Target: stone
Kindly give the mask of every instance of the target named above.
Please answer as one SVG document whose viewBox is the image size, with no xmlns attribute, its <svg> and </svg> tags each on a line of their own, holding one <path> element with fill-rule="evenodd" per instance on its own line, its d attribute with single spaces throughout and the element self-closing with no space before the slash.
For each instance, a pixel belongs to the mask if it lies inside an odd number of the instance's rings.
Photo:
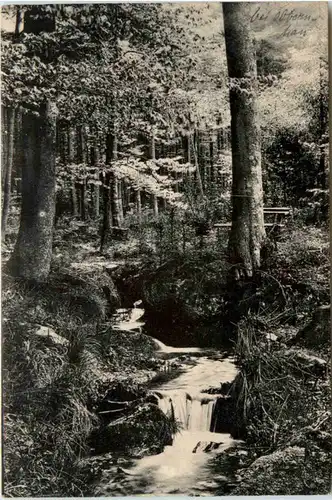
<svg viewBox="0 0 332 500">
<path fill-rule="evenodd" d="M 248 467 L 239 471 L 239 483 L 235 489 L 231 492 L 231 496 L 256 495 L 260 495 L 265 497 L 269 495 L 288 495 L 321 494 L 328 493 L 330 487 L 329 480 L 329 476 L 326 472 L 329 467 L 324 470 L 320 468 L 319 477 L 312 477 L 313 470 L 312 467 L 313 464 L 308 462 L 306 458 L 306 452 L 304 447 L 293 446 L 280 450 L 275 451 L 271 454 L 259 457 Z M 324 456 L 326 462 L 326 455 L 322 453 L 318 453 L 314 460 L 324 463 Z"/>
<path fill-rule="evenodd" d="M 97 453 L 113 451 L 125 453 L 129 456 L 141 456 L 144 449 L 144 455 L 156 454 L 162 452 L 166 445 L 171 445 L 173 441 L 171 422 L 158 406 L 152 403 L 145 403 L 135 407 L 137 408 L 128 415 L 123 416 L 109 423 L 105 428 L 101 429 L 94 438 L 94 447 Z"/>
<path fill-rule="evenodd" d="M 292 344 L 298 344 L 308 348 L 316 349 L 322 347 L 329 346 L 331 342 L 330 316 L 331 312 L 331 308 L 329 304 L 327 305 L 323 305 L 317 308 L 313 315 L 312 320 L 302 329 L 298 333 L 292 340 Z"/>
<path fill-rule="evenodd" d="M 66 346 L 69 344 L 68 340 L 61 336 L 56 333 L 52 328 L 45 326 L 40 326 L 38 329 L 33 332 L 33 334 L 42 337 L 46 338 L 51 341 L 54 345 L 61 345 Z"/>
<path fill-rule="evenodd" d="M 193 453 L 202 452 L 206 453 L 217 449 L 223 444 L 222 442 L 216 443 L 218 442 L 211 442 L 203 441 L 199 441 L 193 450 Z"/>
</svg>

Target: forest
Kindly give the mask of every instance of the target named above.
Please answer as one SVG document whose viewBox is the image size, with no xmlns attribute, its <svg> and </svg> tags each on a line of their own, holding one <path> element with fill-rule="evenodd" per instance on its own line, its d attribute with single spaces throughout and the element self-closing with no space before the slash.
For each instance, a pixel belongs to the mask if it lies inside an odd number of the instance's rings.
<svg viewBox="0 0 332 500">
<path fill-rule="evenodd" d="M 61 497 L 154 495 L 222 496 L 327 494 L 331 485 L 329 187 L 328 4 L 321 2 L 279 2 L 165 3 L 48 4 L 3 6 L 1 13 L 1 164 L 3 463 L 3 494 L 8 497 Z"/>
</svg>

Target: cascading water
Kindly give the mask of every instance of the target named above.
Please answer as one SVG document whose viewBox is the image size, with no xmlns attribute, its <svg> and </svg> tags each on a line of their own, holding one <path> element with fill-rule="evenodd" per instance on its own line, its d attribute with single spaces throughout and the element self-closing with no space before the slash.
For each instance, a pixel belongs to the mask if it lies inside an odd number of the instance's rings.
<svg viewBox="0 0 332 500">
<path fill-rule="evenodd" d="M 215 352 L 194 347 L 183 348 L 168 346 L 154 338 L 160 356 L 168 359 L 172 357 L 184 356 L 191 361 L 182 373 L 176 378 L 164 383 L 154 394 L 162 411 L 175 419 L 179 426 L 179 431 L 175 434 L 172 446 L 166 446 L 163 453 L 135 460 L 129 469 L 123 470 L 124 475 L 110 482 L 107 488 L 107 495 L 138 495 L 142 494 L 157 495 L 179 494 L 184 495 L 209 495 L 216 491 L 225 477 L 211 472 L 211 461 L 217 454 L 234 445 L 235 441 L 227 434 L 214 432 L 215 422 L 214 413 L 219 396 L 205 392 L 210 388 L 218 388 L 222 382 L 233 381 L 237 372 L 233 359 L 218 357 Z M 121 318 L 121 328 L 131 331 L 143 325 L 136 320 L 140 319 L 142 310 L 135 310 L 127 315 L 127 326 Z"/>
<path fill-rule="evenodd" d="M 206 394 L 196 394 L 192 395 L 182 390 L 172 392 L 168 391 L 159 391 L 155 393 L 158 399 L 158 405 L 168 416 L 172 417 L 179 422 L 182 429 L 193 431 L 210 431 L 212 422 L 213 413 L 216 403 L 217 396 Z"/>
</svg>

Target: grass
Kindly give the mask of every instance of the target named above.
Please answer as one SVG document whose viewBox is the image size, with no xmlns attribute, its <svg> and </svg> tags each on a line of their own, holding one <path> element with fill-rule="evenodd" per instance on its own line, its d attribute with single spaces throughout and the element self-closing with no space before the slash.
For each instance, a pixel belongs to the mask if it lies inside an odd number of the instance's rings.
<svg viewBox="0 0 332 500">
<path fill-rule="evenodd" d="M 254 289 L 249 287 L 249 295 L 243 294 L 237 307 L 246 308 L 237 324 L 237 337 L 234 348 L 240 372 L 231 388 L 237 401 L 236 413 L 238 431 L 253 452 L 266 460 L 251 471 L 251 464 L 247 464 L 243 482 L 234 491 L 235 495 L 276 494 L 322 494 L 330 490 L 331 419 L 330 410 L 329 354 L 318 336 L 311 344 L 309 351 L 294 342 L 294 335 L 310 321 L 317 307 L 329 302 L 329 278 L 328 235 L 321 228 L 293 228 L 284 234 L 278 244 L 278 251 L 267 259 L 265 266 L 259 274 Z M 285 451 L 285 471 L 280 464 L 284 450 L 294 447 L 295 459 L 287 459 Z M 297 450 L 305 450 L 305 464 L 296 454 Z M 291 470 L 292 463 L 298 472 L 293 474 Z M 325 323 L 320 327 L 328 328 Z"/>
<path fill-rule="evenodd" d="M 3 342 L 4 468 L 3 476 L 4 494 L 11 497 L 70 496 L 83 496 L 88 488 L 86 471 L 81 467 L 82 459 L 90 455 L 90 435 L 99 429 L 101 422 L 95 411 L 109 389 L 118 384 L 125 384 L 132 390 L 144 386 L 154 372 L 154 345 L 144 334 L 133 337 L 112 330 L 108 324 L 82 316 L 79 308 L 73 310 L 73 303 L 67 304 L 63 298 L 56 296 L 54 283 L 41 289 L 5 276 L 3 282 L 3 305 L 2 309 L 3 327 Z M 49 327 L 50 336 L 40 335 L 41 325 Z"/>
</svg>

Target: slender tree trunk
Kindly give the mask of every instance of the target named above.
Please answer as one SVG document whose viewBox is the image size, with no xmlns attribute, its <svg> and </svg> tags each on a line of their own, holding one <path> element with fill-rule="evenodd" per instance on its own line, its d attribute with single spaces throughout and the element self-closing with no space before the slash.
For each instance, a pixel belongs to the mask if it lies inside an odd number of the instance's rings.
<svg viewBox="0 0 332 500">
<path fill-rule="evenodd" d="M 75 144 L 76 142 L 76 129 L 70 125 L 68 128 L 68 160 L 70 164 L 74 164 L 77 159 Z M 75 174 L 76 173 L 72 172 L 71 179 L 71 185 L 70 189 L 71 193 L 72 211 L 73 218 L 78 216 L 78 204 L 75 179 Z"/>
<path fill-rule="evenodd" d="M 87 181 L 86 179 L 88 160 L 87 156 L 86 138 L 86 130 L 84 126 L 80 126 L 78 131 L 79 137 L 79 145 L 78 158 L 80 163 L 84 164 L 83 177 L 78 184 L 80 195 L 79 194 L 80 214 L 81 218 L 84 222 L 87 218 L 88 214 L 87 185 Z"/>
<path fill-rule="evenodd" d="M 99 172 L 98 167 L 100 160 L 100 152 L 99 145 L 97 139 L 95 139 L 94 148 L 93 163 L 95 168 L 94 177 L 94 178 L 96 182 L 93 186 L 93 215 L 95 219 L 99 219 L 100 213 L 100 193 L 99 176 Z"/>
<path fill-rule="evenodd" d="M 120 191 L 119 180 L 117 179 L 115 174 L 111 170 L 111 182 L 110 191 L 111 201 L 112 219 L 112 223 L 113 227 L 121 227 L 122 223 L 121 210 Z M 118 143 L 116 134 L 114 134 L 113 139 L 113 143 L 112 160 L 115 161 L 118 159 Z"/>
<path fill-rule="evenodd" d="M 123 225 L 124 219 L 123 199 L 123 189 L 122 180 L 118 180 L 116 184 L 117 193 L 118 203 L 118 209 L 119 217 L 118 222 L 120 228 Z"/>
<path fill-rule="evenodd" d="M 53 102 L 48 101 L 40 108 L 40 116 L 36 117 L 30 113 L 23 116 L 23 128 L 25 159 L 25 163 L 22 175 L 22 204 L 20 226 L 16 244 L 8 265 L 10 270 L 13 275 L 37 281 L 45 280 L 49 273 L 52 254 L 52 241 L 55 210 L 55 187 L 56 125 L 56 108 Z"/>
<path fill-rule="evenodd" d="M 216 123 L 218 128 L 217 131 L 217 150 L 218 156 L 221 152 L 222 148 L 222 132 L 221 128 L 222 124 L 222 120 L 221 117 L 218 117 Z"/>
<path fill-rule="evenodd" d="M 210 159 L 210 179 L 212 186 L 213 187 L 214 187 L 216 180 L 216 175 L 214 161 L 214 141 L 212 136 L 210 139 L 209 147 Z"/>
<path fill-rule="evenodd" d="M 1 226 L 2 238 L 5 238 L 6 231 L 11 199 L 12 179 L 13 160 L 14 154 L 14 144 L 15 122 L 15 108 L 8 108 L 8 134 L 7 139 L 8 143 L 7 150 L 7 163 L 6 167 L 3 191 L 2 221 Z"/>
<path fill-rule="evenodd" d="M 141 190 L 139 189 L 137 189 L 136 193 L 136 197 L 137 211 L 139 223 L 140 225 L 142 222 L 142 207 L 141 194 Z"/>
<path fill-rule="evenodd" d="M 100 252 L 104 253 L 107 246 L 109 242 L 110 229 L 112 217 L 111 211 L 110 200 L 110 173 L 108 172 L 103 176 L 101 173 L 101 178 L 103 185 L 103 220 L 102 224 L 101 237 Z"/>
<path fill-rule="evenodd" d="M 150 148 L 150 156 L 151 160 L 155 160 L 156 159 L 155 140 L 154 134 L 153 133 L 151 137 Z M 158 199 L 157 195 L 153 194 L 152 196 L 153 204 L 153 212 L 155 217 L 157 217 L 159 212 L 158 201 Z"/>
<path fill-rule="evenodd" d="M 194 133 L 194 139 L 193 137 L 194 145 L 193 143 L 194 157 L 194 163 L 196 170 L 196 177 L 197 183 L 201 197 L 204 198 L 204 192 L 202 180 L 199 166 L 198 153 L 199 146 L 198 141 L 197 128 Z"/>
<path fill-rule="evenodd" d="M 104 253 L 107 245 L 108 245 L 110 236 L 112 221 L 111 203 L 110 194 L 111 175 L 109 169 L 103 176 L 101 173 L 101 179 L 103 183 L 103 218 L 101 232 L 101 241 L 100 252 Z M 109 133 L 106 138 L 106 160 L 107 168 L 110 169 L 110 164 L 112 160 L 113 150 L 113 142 L 114 138 L 113 134 Z"/>
<path fill-rule="evenodd" d="M 8 162 L 8 135 L 6 137 L 3 131 L 7 130 L 7 135 L 8 133 L 8 108 L 2 105 L 1 108 L 1 124 L 2 136 L 1 147 L 2 145 L 1 154 L 1 160 L 2 158 L 1 167 L 1 189 L 3 194 L 4 189 L 6 174 L 6 170 Z"/>
<path fill-rule="evenodd" d="M 258 120 L 257 97 L 257 74 L 255 54 L 250 31 L 250 4 L 241 2 L 237 3 L 229 3 L 223 2 L 223 7 L 227 61 L 230 85 L 231 127 L 232 151 L 232 166 L 233 174 L 232 195 L 233 201 L 232 224 L 229 242 L 230 261 L 235 271 L 235 277 L 246 276 L 251 276 L 260 265 L 260 253 L 265 239 L 261 161 L 260 127 Z"/>
<path fill-rule="evenodd" d="M 182 138 L 182 146 L 183 150 L 184 162 L 189 164 L 191 163 L 191 159 L 190 138 L 190 132 L 189 130 L 188 135 L 184 135 Z M 191 181 L 191 175 L 190 170 L 188 167 L 187 177 L 189 182 Z"/>
</svg>

